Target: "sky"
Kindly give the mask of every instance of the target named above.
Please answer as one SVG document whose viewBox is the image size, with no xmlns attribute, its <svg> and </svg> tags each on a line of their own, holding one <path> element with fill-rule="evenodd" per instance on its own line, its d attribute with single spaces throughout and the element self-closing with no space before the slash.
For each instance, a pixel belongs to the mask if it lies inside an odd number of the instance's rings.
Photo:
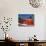
<svg viewBox="0 0 46 46">
<path fill-rule="evenodd" d="M 34 14 L 19 14 L 19 18 L 20 17 L 23 19 L 30 19 L 28 18 L 32 19 L 33 15 Z"/>
</svg>

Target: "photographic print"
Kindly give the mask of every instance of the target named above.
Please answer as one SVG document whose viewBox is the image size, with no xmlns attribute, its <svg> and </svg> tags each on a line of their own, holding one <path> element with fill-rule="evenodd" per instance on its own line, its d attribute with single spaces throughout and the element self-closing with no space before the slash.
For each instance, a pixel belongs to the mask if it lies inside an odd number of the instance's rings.
<svg viewBox="0 0 46 46">
<path fill-rule="evenodd" d="M 33 26 L 34 24 L 34 14 L 18 14 L 18 26 Z"/>
</svg>

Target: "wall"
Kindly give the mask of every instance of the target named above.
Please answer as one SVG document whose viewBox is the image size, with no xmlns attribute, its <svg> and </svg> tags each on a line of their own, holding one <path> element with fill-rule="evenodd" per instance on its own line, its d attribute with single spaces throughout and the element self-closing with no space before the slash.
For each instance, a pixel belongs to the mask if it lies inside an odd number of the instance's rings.
<svg viewBox="0 0 46 46">
<path fill-rule="evenodd" d="M 45 25 L 45 20 L 46 10 L 46 6 L 44 4 L 40 7 L 39 8 L 35 8 L 31 7 L 28 0 L 18 0 L 20 1 L 16 0 L 0 0 L 0 17 L 6 16 L 7 17 L 13 17 L 13 21 L 12 24 L 10 31 L 8 31 L 8 35 L 9 34 L 11 38 L 12 36 L 14 40 L 16 37 L 16 40 L 26 40 L 30 38 L 28 37 L 32 37 L 35 33 L 37 35 L 37 39 L 42 40 L 46 39 L 45 38 L 44 34 L 45 36 L 45 30 L 44 32 L 45 28 L 44 29 Z M 30 14 L 28 13 L 36 15 L 35 16 L 35 25 L 31 27 L 18 27 L 18 22 L 17 24 L 18 20 L 18 14 L 20 14 L 21 13 L 25 13 Z M 0 36 L 0 40 L 1 39 L 4 37 Z M 1 34 L 2 32 L 2 30 L 1 32 L 0 34 L 3 35 Z M 42 8 L 42 6 L 43 6 L 43 7 Z"/>
</svg>

